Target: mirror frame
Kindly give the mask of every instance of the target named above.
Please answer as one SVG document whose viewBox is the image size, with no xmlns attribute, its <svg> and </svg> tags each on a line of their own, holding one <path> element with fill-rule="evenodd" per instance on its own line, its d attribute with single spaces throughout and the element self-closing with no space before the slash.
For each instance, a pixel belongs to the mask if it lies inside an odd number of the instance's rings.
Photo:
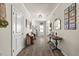
<svg viewBox="0 0 79 59">
<path fill-rule="evenodd" d="M 53 28 L 56 30 L 60 30 L 61 28 L 61 19 L 60 18 L 56 18 L 53 23 Z M 55 24 L 58 19 L 60 22 L 59 26 L 60 24 L 60 28 L 56 29 L 56 28 Z"/>
</svg>

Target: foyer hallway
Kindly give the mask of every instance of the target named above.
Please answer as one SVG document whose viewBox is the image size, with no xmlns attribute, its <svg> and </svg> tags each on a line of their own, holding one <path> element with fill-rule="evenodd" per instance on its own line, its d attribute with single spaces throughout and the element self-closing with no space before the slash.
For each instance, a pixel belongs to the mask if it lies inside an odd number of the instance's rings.
<svg viewBox="0 0 79 59">
<path fill-rule="evenodd" d="M 58 38 L 57 37 L 58 43 L 59 45 L 57 46 L 62 52 L 64 56 L 79 56 L 79 19 L 78 21 L 79 17 L 78 18 L 79 14 L 79 3 L 10 3 L 12 4 L 8 3 L 0 3 L 1 6 L 0 7 L 1 22 L 0 23 L 1 24 L 0 27 L 0 56 L 18 56 L 16 55 L 23 56 L 49 56 L 53 55 L 54 56 L 59 55 L 57 56 L 62 55 L 59 51 L 56 51 L 52 52 L 48 43 L 48 38 L 47 36 L 52 37 L 54 39 L 55 39 L 57 35 Z M 46 37 L 40 37 L 44 35 L 45 35 L 46 35 Z M 52 40 L 53 44 L 54 43 L 57 43 L 55 42 Z M 61 38 L 61 42 L 59 39 L 59 38 Z M 28 47 L 27 45 L 32 45 Z M 51 46 L 52 49 L 52 44 L 50 44 Z M 36 40 L 36 36 L 38 36 L 37 38 Z M 33 41 L 34 43 L 32 46 Z M 5 24 L 6 26 L 6 27 L 4 26 Z M 54 37 L 51 36 L 55 35 L 54 36 Z M 56 44 L 55 45 L 56 48 Z M 26 49 L 25 47 L 26 45 Z M 3 17 L 4 16 L 6 17 Z M 30 35 L 27 35 L 28 34 Z"/>
<path fill-rule="evenodd" d="M 46 37 L 38 37 L 36 38 L 38 39 L 34 40 L 34 44 L 33 45 L 23 49 L 18 55 L 19 56 L 63 56 L 63 54 L 59 51 L 55 51 L 51 52 L 53 51 L 49 48 L 48 42 L 48 38 Z"/>
</svg>

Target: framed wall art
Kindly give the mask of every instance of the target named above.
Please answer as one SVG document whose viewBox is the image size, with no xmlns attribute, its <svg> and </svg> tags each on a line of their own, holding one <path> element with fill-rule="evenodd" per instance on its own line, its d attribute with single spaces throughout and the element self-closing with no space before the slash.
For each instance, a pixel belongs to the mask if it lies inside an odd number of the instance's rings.
<svg viewBox="0 0 79 59">
<path fill-rule="evenodd" d="M 76 3 L 72 3 L 69 7 L 64 10 L 64 27 L 65 29 L 74 30 L 76 29 Z"/>
<path fill-rule="evenodd" d="M 67 7 L 64 11 L 64 28 L 67 29 L 68 29 L 68 24 L 69 20 L 68 19 L 69 14 L 68 13 L 68 9 Z"/>
</svg>

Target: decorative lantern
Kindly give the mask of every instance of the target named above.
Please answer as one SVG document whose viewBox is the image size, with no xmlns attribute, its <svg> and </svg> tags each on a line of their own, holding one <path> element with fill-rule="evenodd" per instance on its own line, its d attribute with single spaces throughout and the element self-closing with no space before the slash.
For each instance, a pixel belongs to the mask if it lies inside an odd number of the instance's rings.
<svg viewBox="0 0 79 59">
<path fill-rule="evenodd" d="M 0 3 L 0 28 L 4 28 L 7 27 L 8 23 L 6 19 L 6 7 L 4 3 Z"/>
</svg>

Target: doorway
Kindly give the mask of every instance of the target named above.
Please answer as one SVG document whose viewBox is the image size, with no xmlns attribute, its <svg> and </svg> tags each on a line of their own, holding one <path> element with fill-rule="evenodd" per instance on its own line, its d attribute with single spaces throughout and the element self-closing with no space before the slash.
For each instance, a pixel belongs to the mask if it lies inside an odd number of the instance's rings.
<svg viewBox="0 0 79 59">
<path fill-rule="evenodd" d="M 40 35 L 43 36 L 44 36 L 44 25 L 42 23 L 40 26 Z"/>
<path fill-rule="evenodd" d="M 46 34 L 46 22 L 43 22 L 39 24 L 39 36 L 45 36 Z"/>
</svg>

